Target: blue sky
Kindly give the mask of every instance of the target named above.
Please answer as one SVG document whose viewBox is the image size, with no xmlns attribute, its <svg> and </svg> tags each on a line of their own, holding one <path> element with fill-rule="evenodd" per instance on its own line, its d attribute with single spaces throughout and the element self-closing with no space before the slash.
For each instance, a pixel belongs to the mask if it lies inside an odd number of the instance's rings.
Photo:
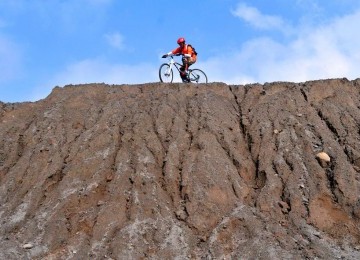
<svg viewBox="0 0 360 260">
<path fill-rule="evenodd" d="M 46 97 L 55 86 L 87 83 L 134 84 L 158 81 L 158 68 L 165 60 L 160 56 L 175 48 L 177 38 L 183 36 L 194 46 L 199 54 L 197 63 L 193 66 L 203 69 L 207 74 L 210 82 L 223 82 L 231 84 L 263 83 L 277 81 L 303 82 L 308 80 L 345 77 L 351 80 L 359 77 L 360 71 L 360 1 L 356 0 L 201 0 L 194 1 L 131 0 L 0 0 L 0 102 L 11 102 L 37 101 Z"/>
</svg>

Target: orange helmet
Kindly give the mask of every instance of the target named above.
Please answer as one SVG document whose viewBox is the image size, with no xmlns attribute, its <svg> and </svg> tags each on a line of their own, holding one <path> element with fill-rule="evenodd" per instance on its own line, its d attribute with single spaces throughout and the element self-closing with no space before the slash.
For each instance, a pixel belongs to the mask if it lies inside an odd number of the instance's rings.
<svg viewBox="0 0 360 260">
<path fill-rule="evenodd" d="M 185 38 L 182 37 L 178 39 L 177 42 L 178 44 L 183 43 L 185 43 Z"/>
</svg>

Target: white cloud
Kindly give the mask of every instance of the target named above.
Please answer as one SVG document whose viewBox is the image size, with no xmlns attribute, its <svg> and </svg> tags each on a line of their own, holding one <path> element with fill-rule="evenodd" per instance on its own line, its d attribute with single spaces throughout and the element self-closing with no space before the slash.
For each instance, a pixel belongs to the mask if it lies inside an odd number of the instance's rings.
<svg viewBox="0 0 360 260">
<path fill-rule="evenodd" d="M 70 84 L 102 83 L 111 84 L 140 84 L 159 81 L 158 76 L 158 64 L 141 63 L 133 65 L 119 64 L 113 64 L 101 59 L 86 59 L 70 65 L 49 80 L 48 83 L 34 89 L 31 100 L 35 101 L 46 97 L 55 86 L 62 86 Z"/>
<path fill-rule="evenodd" d="M 210 81 L 222 81 L 231 84 L 241 84 L 254 82 L 265 83 L 263 82 L 282 81 L 303 82 L 303 81 L 319 79 L 345 77 L 352 79 L 360 77 L 360 36 L 357 32 L 357 25 L 360 24 L 360 10 L 352 14 L 334 19 L 326 24 L 318 25 L 318 27 L 301 27 L 300 25 L 295 29 L 291 39 L 286 41 L 268 37 L 263 37 L 252 39 L 244 43 L 238 51 L 211 58 L 199 65 L 205 69 L 209 76 Z"/>
<path fill-rule="evenodd" d="M 105 38 L 109 44 L 110 45 L 115 48 L 121 50 L 123 50 L 125 47 L 124 42 L 124 38 L 120 33 L 116 32 L 115 33 L 107 34 L 106 33 Z"/>
<path fill-rule="evenodd" d="M 69 65 L 64 72 L 60 73 L 56 78 L 57 84 L 75 84 L 82 83 L 101 82 L 105 82 L 111 84 L 128 84 L 143 83 L 150 80 L 151 78 L 155 79 L 157 74 L 154 69 L 151 65 L 146 63 L 133 65 L 133 66 L 121 64 L 111 64 L 104 60 L 98 59 L 87 59 L 74 64 Z"/>
<path fill-rule="evenodd" d="M 286 27 L 284 22 L 282 18 L 277 16 L 273 16 L 262 14 L 259 10 L 244 3 L 239 3 L 236 9 L 232 11 L 233 15 L 242 19 L 249 23 L 251 25 L 257 28 L 262 29 L 278 29 L 283 30 L 285 26 Z"/>
</svg>

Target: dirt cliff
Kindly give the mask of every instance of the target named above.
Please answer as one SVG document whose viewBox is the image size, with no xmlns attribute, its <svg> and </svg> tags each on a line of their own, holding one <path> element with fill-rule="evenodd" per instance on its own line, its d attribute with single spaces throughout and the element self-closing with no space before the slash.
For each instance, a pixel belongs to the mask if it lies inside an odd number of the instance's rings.
<svg viewBox="0 0 360 260">
<path fill-rule="evenodd" d="M 0 259 L 342 259 L 360 259 L 360 80 L 333 79 L 299 83 L 281 82 L 235 86 L 218 83 L 204 85 L 155 83 L 131 86 L 98 84 L 56 87 L 46 99 L 31 103 L 0 103 Z"/>
</svg>

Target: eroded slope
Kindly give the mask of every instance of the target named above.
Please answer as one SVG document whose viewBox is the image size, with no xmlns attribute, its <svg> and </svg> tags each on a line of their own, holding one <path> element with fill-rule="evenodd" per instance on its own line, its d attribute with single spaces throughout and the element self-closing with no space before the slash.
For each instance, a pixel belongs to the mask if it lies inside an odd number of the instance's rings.
<svg viewBox="0 0 360 260">
<path fill-rule="evenodd" d="M 15 259 L 23 258 L 46 259 L 137 259 L 204 258 L 217 259 L 227 257 L 246 259 L 293 258 L 360 259 L 359 235 L 360 111 L 360 80 L 335 79 L 298 84 L 281 82 L 262 85 L 230 86 L 219 83 L 204 85 L 176 84 L 149 84 L 134 86 L 83 85 L 55 88 L 49 97 L 36 103 L 0 104 L 0 119 L 0 258 Z M 317 152 L 325 152 L 332 158 L 329 163 L 319 162 L 316 157 Z"/>
</svg>

